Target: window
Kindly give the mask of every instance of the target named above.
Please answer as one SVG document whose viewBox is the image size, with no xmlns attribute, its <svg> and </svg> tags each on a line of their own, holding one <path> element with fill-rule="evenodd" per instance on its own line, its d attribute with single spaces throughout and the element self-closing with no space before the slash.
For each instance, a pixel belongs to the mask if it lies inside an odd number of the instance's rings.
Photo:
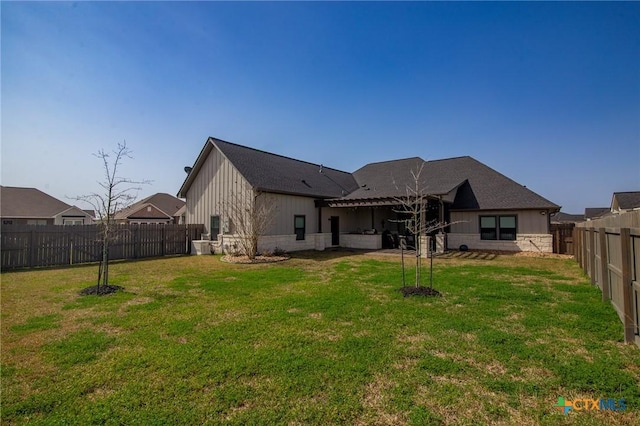
<svg viewBox="0 0 640 426">
<path fill-rule="evenodd" d="M 211 216 L 210 221 L 210 239 L 214 241 L 218 241 L 218 235 L 220 232 L 220 216 L 216 215 L 215 216 Z"/>
<path fill-rule="evenodd" d="M 514 215 L 503 215 L 499 216 L 480 216 L 480 234 L 482 240 L 515 240 L 517 231 L 517 217 Z"/>
<path fill-rule="evenodd" d="M 295 217 L 294 215 L 294 227 L 296 236 L 296 240 L 304 240 L 305 238 L 306 219 L 305 216 L 300 215 L 296 215 Z"/>
<path fill-rule="evenodd" d="M 497 240 L 496 218 L 495 216 L 480 216 L 480 232 L 482 240 Z"/>
<path fill-rule="evenodd" d="M 83 219 L 63 219 L 63 225 L 83 225 L 84 223 Z"/>
<path fill-rule="evenodd" d="M 516 240 L 516 216 L 499 216 L 499 240 Z"/>
</svg>

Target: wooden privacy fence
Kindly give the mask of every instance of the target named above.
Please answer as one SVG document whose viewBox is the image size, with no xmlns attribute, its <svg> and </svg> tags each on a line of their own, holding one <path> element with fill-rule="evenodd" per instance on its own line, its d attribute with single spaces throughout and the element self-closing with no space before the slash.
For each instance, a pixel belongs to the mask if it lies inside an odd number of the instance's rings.
<svg viewBox="0 0 640 426">
<path fill-rule="evenodd" d="M 552 223 L 550 226 L 550 231 L 553 236 L 553 253 L 566 254 L 573 254 L 573 230 L 576 224 L 572 223 L 566 223 L 556 224 Z"/>
<path fill-rule="evenodd" d="M 575 258 L 585 272 L 590 278 L 593 285 L 597 285 L 602 290 L 602 300 L 610 300 L 624 326 L 624 334 L 625 342 L 634 342 L 640 347 L 640 226 L 628 228 L 628 224 L 635 225 L 640 224 L 640 211 L 617 216 L 617 222 L 615 217 L 579 223 L 574 229 L 573 241 Z M 623 223 L 622 227 L 610 226 Z"/>
<path fill-rule="evenodd" d="M 0 238 L 1 270 L 68 265 L 100 261 L 102 255 L 102 246 L 99 225 L 66 226 L 58 225 L 27 225 L 17 226 L 3 226 Z M 199 238 L 204 229 L 204 225 L 117 225 L 114 239 L 109 248 L 109 256 L 111 260 L 126 259 L 136 259 L 169 255 L 189 254 L 191 241 Z"/>
</svg>

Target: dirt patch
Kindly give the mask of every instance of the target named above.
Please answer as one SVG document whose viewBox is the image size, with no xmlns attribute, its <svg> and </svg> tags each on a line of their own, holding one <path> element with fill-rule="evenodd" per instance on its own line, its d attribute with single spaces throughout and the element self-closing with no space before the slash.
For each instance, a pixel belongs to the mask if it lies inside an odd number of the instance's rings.
<svg viewBox="0 0 640 426">
<path fill-rule="evenodd" d="M 106 295 L 111 294 L 124 289 L 124 287 L 116 285 L 112 285 L 106 284 L 108 285 L 92 286 L 84 289 L 79 292 L 80 295 Z"/>
<path fill-rule="evenodd" d="M 574 255 L 552 253 L 520 251 L 521 252 L 494 250 L 479 250 L 457 251 L 452 250 L 436 256 L 442 258 L 453 258 L 491 260 L 498 256 L 528 257 L 535 258 L 545 258 L 568 259 L 574 258 Z"/>
<path fill-rule="evenodd" d="M 412 296 L 438 297 L 441 296 L 440 292 L 432 288 L 427 287 L 423 286 L 406 286 L 399 289 L 405 297 Z"/>
<path fill-rule="evenodd" d="M 272 263 L 285 261 L 291 258 L 288 256 L 257 256 L 253 259 L 250 259 L 246 256 L 242 256 L 224 255 L 221 259 L 221 261 L 229 263 L 242 264 L 253 264 Z"/>
</svg>

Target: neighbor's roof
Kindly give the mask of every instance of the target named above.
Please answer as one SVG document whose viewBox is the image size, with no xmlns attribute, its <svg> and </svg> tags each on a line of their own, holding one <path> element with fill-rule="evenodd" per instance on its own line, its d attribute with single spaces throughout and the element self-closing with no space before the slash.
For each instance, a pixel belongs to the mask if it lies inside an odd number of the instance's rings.
<svg viewBox="0 0 640 426">
<path fill-rule="evenodd" d="M 634 191 L 630 192 L 615 192 L 612 197 L 617 200 L 618 205 L 619 209 L 628 210 L 634 209 L 640 207 L 640 191 Z"/>
<path fill-rule="evenodd" d="M 608 212 L 610 212 L 610 207 L 600 207 L 596 208 L 585 208 L 585 212 L 584 215 L 585 219 L 591 219 L 596 218 Z"/>
<path fill-rule="evenodd" d="M 0 186 L 0 217 L 9 218 L 51 218 L 69 209 L 73 207 L 35 188 L 14 187 Z"/>
<path fill-rule="evenodd" d="M 195 176 L 211 151 L 215 146 L 225 156 L 249 183 L 255 189 L 261 191 L 324 198 L 331 198 L 343 196 L 356 189 L 357 185 L 353 177 L 350 173 L 295 159 L 239 145 L 213 138 L 209 138 L 192 169 L 179 191 L 179 195 L 185 196 Z"/>
<path fill-rule="evenodd" d="M 562 212 L 559 212 L 551 217 L 551 223 L 575 223 L 582 222 L 586 219 L 583 214 L 570 214 Z"/>
<path fill-rule="evenodd" d="M 157 193 L 137 202 L 128 207 L 117 212 L 114 218 L 118 220 L 129 218 L 148 218 L 171 217 L 176 216 L 176 214 L 185 204 L 185 202 L 176 197 L 166 193 Z M 148 213 L 144 210 L 148 206 L 156 207 L 152 211 Z M 157 208 L 160 212 L 156 211 Z"/>
<path fill-rule="evenodd" d="M 355 172 L 354 176 L 359 186 L 358 190 L 341 199 L 343 200 L 370 199 L 405 196 L 407 187 L 415 187 L 415 180 L 410 172 L 418 170 L 423 162 L 425 166 L 420 174 L 421 190 L 424 194 L 436 196 L 455 195 L 451 208 L 455 210 L 530 209 L 559 209 L 557 205 L 471 157 L 466 156 L 425 162 L 419 157 L 369 164 Z"/>
</svg>

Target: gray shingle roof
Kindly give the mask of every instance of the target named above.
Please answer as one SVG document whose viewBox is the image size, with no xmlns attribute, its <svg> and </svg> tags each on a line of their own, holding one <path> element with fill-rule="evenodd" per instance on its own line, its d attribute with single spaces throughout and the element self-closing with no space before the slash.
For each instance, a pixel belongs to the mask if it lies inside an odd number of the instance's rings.
<svg viewBox="0 0 640 426">
<path fill-rule="evenodd" d="M 559 206 L 469 156 L 441 160 L 427 161 L 420 176 L 424 193 L 431 195 L 445 195 L 457 189 L 455 200 L 452 205 L 453 210 L 480 209 L 484 210 L 497 209 L 557 209 Z M 369 164 L 355 172 L 354 176 L 360 188 L 342 199 L 371 199 L 406 195 L 406 185 L 414 186 L 415 182 L 411 174 L 411 170 L 418 170 L 423 160 L 418 157 L 406 159 Z"/>
<path fill-rule="evenodd" d="M 617 200 L 619 209 L 628 210 L 640 207 L 640 191 L 634 191 L 630 192 L 614 192 L 613 197 Z"/>
<path fill-rule="evenodd" d="M 266 152 L 216 139 L 208 139 L 220 150 L 254 188 L 263 191 L 326 198 L 340 197 L 356 189 L 357 185 L 353 177 L 350 173 Z"/>
<path fill-rule="evenodd" d="M 551 217 L 551 223 L 575 223 L 582 222 L 586 219 L 583 214 L 570 214 L 562 212 L 559 212 Z"/>
<path fill-rule="evenodd" d="M 417 171 L 422 163 L 426 164 L 421 174 L 421 187 L 426 194 L 448 196 L 454 210 L 525 209 L 560 209 L 557 205 L 474 159 L 467 156 L 426 162 L 418 157 L 368 164 L 352 174 L 334 169 L 239 145 L 213 138 L 209 138 L 179 192 L 179 196 L 184 196 L 211 150 L 215 147 L 232 163 L 254 188 L 263 191 L 299 195 L 341 201 L 387 199 L 406 195 L 406 187 L 415 185 L 411 170 Z"/>
<path fill-rule="evenodd" d="M 0 186 L 0 216 L 7 218 L 51 218 L 62 212 L 73 207 L 35 188 L 14 187 Z"/>
<path fill-rule="evenodd" d="M 585 219 L 592 219 L 600 216 L 608 212 L 610 212 L 610 207 L 600 207 L 596 208 L 585 208 Z"/>
</svg>

